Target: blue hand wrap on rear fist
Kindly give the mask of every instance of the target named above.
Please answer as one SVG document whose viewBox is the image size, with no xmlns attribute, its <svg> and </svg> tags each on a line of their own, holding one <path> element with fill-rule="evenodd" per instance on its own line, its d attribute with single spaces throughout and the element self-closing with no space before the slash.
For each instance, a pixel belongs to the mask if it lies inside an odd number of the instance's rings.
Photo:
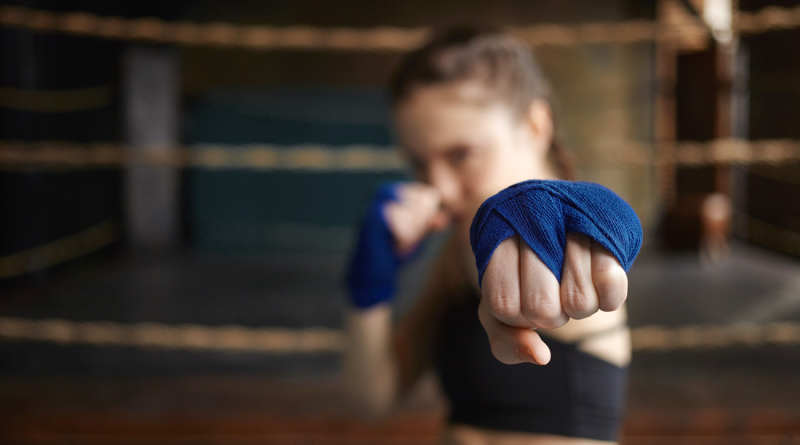
<svg viewBox="0 0 800 445">
<path fill-rule="evenodd" d="M 586 235 L 610 251 L 627 273 L 641 247 L 643 235 L 641 224 L 636 214 L 628 204 L 613 192 L 595 183 L 552 180 L 530 180 L 511 186 L 484 202 L 474 217 L 470 230 L 470 240 L 479 273 L 479 284 L 497 246 L 505 239 L 518 234 L 554 274 L 560 283 L 566 243 L 566 232 L 576 232 Z"/>
<path fill-rule="evenodd" d="M 384 209 L 387 204 L 398 200 L 397 189 L 401 183 L 390 183 L 382 186 L 377 190 L 368 207 L 360 232 L 347 277 L 347 286 L 354 305 L 360 308 L 367 308 L 384 301 L 388 300 L 394 295 L 396 286 L 396 277 L 401 266 L 407 262 L 411 255 L 401 257 L 396 253 L 394 238 L 385 220 Z"/>
</svg>

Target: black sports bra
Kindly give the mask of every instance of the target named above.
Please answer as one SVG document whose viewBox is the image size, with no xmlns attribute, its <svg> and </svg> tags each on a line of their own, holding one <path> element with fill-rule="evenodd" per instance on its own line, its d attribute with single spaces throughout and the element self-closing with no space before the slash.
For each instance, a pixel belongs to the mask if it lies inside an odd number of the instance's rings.
<svg viewBox="0 0 800 445">
<path fill-rule="evenodd" d="M 626 395 L 627 367 L 622 368 L 579 350 L 577 344 L 560 342 L 543 336 L 543 340 L 552 351 L 551 362 L 544 366 L 529 364 L 505 365 L 492 356 L 488 339 L 477 317 L 479 298 L 472 290 L 461 295 L 455 296 L 442 321 L 436 347 L 435 362 L 444 390 L 450 401 L 451 409 L 448 422 L 498 430 L 559 435 L 612 441 L 617 440 Z"/>
</svg>

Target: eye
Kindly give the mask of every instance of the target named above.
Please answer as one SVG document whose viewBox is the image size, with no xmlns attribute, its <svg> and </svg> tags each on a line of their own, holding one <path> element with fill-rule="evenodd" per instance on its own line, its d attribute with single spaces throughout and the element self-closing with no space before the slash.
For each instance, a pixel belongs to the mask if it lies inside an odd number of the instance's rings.
<svg viewBox="0 0 800 445">
<path fill-rule="evenodd" d="M 449 151 L 448 156 L 448 160 L 451 165 L 455 167 L 461 165 L 466 158 L 470 155 L 470 148 L 463 146 L 459 146 Z"/>
<path fill-rule="evenodd" d="M 409 157 L 409 161 L 414 172 L 418 179 L 424 179 L 427 174 L 427 164 L 422 160 L 418 158 L 414 157 Z"/>
</svg>

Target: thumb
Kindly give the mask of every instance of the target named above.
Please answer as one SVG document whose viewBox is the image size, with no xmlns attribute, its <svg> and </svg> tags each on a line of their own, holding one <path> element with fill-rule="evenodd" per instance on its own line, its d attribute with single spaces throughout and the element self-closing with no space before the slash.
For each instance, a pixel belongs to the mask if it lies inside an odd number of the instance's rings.
<svg viewBox="0 0 800 445">
<path fill-rule="evenodd" d="M 478 311 L 479 318 L 489 338 L 493 355 L 501 362 L 507 364 L 516 364 L 526 362 L 542 365 L 549 363 L 551 356 L 551 351 L 536 332 L 527 328 L 517 328 L 506 325 L 490 314 L 482 298 Z"/>
</svg>

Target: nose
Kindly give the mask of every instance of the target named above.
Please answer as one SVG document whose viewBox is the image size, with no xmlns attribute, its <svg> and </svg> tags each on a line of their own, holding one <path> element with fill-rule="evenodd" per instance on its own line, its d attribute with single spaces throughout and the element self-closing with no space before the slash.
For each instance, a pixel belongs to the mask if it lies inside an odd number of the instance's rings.
<svg viewBox="0 0 800 445">
<path fill-rule="evenodd" d="M 430 165 L 428 173 L 428 178 L 430 185 L 434 187 L 439 193 L 443 207 L 452 212 L 457 213 L 461 206 L 462 197 L 460 184 L 456 175 L 443 166 L 437 165 Z"/>
</svg>

